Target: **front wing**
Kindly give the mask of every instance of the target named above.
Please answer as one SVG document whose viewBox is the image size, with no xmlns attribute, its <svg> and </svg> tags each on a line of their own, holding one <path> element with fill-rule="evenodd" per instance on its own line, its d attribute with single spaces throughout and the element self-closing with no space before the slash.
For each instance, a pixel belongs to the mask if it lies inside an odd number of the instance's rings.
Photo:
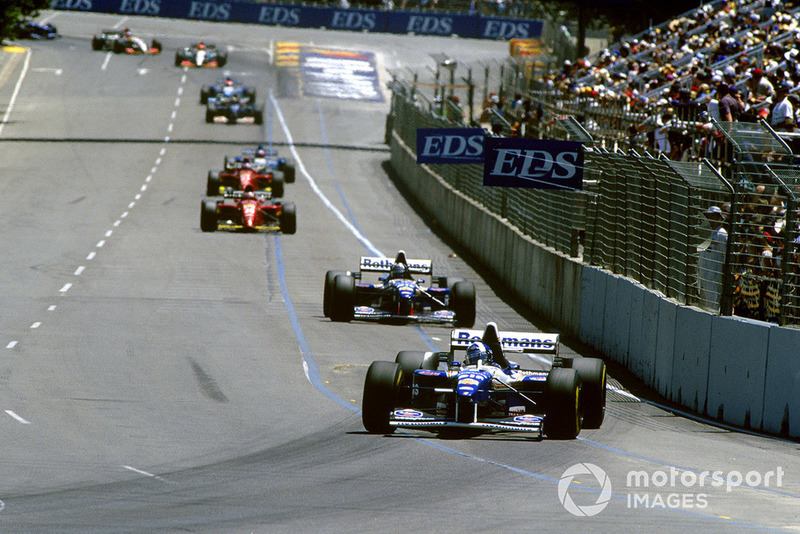
<svg viewBox="0 0 800 534">
<path fill-rule="evenodd" d="M 458 422 L 451 418 L 433 414 L 414 409 L 397 409 L 390 414 L 389 421 L 390 425 L 398 428 L 421 429 L 435 432 L 445 428 L 454 428 L 478 430 L 484 432 L 516 432 L 533 433 L 542 438 L 542 431 L 543 416 L 523 414 L 499 418 L 484 418 L 471 423 Z"/>
<path fill-rule="evenodd" d="M 365 306 L 356 306 L 354 309 L 354 318 L 364 320 L 402 320 L 411 322 L 445 324 L 452 324 L 455 320 L 455 313 L 448 310 L 441 310 L 412 315 L 396 314 L 376 308 Z"/>
</svg>

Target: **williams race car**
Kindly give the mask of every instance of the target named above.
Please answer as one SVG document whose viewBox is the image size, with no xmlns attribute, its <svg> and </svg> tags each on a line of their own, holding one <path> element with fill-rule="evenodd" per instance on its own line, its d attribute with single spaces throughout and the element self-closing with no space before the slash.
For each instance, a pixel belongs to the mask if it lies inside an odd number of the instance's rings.
<svg viewBox="0 0 800 534">
<path fill-rule="evenodd" d="M 294 234 L 296 230 L 296 208 L 294 203 L 288 202 L 273 201 L 269 192 L 260 191 L 254 192 L 233 191 L 229 189 L 222 198 L 206 198 L 201 203 L 200 227 L 203 232 L 213 232 L 219 229 L 246 231 L 271 230 L 279 230 L 285 234 Z"/>
<path fill-rule="evenodd" d="M 227 52 L 221 51 L 217 49 L 216 45 L 200 42 L 176 51 L 174 62 L 175 66 L 184 67 L 203 67 L 212 68 L 223 67 L 227 62 Z"/>
<path fill-rule="evenodd" d="M 559 339 L 557 334 L 498 332 L 496 323 L 488 323 L 484 331 L 456 329 L 451 332 L 450 352 L 400 351 L 393 362 L 376 360 L 368 369 L 363 390 L 362 423 L 369 433 L 392 433 L 397 428 L 418 429 L 435 432 L 454 432 L 468 435 L 495 432 L 523 432 L 537 438 L 574 439 L 582 428 L 599 428 L 604 420 L 606 397 L 606 367 L 602 360 L 595 358 L 567 358 L 558 356 Z M 520 365 L 506 359 L 513 353 L 524 358 L 531 353 L 552 355 L 552 367 L 548 370 L 521 369 Z M 455 356 L 455 351 L 467 350 L 463 361 Z"/>
<path fill-rule="evenodd" d="M 263 124 L 264 110 L 262 105 L 256 103 L 255 98 L 246 93 L 234 93 L 229 96 L 219 93 L 215 96 L 209 96 L 206 103 L 206 123 L 213 123 L 219 118 L 230 124 L 235 124 L 240 121 L 253 122 L 256 124 Z"/>
<path fill-rule="evenodd" d="M 100 36 L 94 36 L 92 40 L 92 49 L 96 51 L 111 51 L 117 54 L 123 53 L 132 54 L 160 54 L 162 50 L 162 45 L 159 41 L 154 39 L 149 47 L 143 39 L 133 35 L 128 28 L 121 30 L 104 30 Z"/>
<path fill-rule="evenodd" d="M 406 259 L 405 251 L 400 250 L 393 261 L 387 258 L 373 257 L 361 257 L 359 272 L 328 271 L 325 276 L 323 302 L 324 315 L 334 321 L 348 322 L 354 319 L 408 322 L 409 321 L 451 324 L 464 327 L 472 327 L 476 313 L 475 290 L 474 284 L 459 278 L 437 277 L 432 276 L 432 260 Z M 364 272 L 388 273 L 375 284 L 359 283 Z M 424 278 L 415 280 L 412 275 L 421 275 L 431 278 L 430 284 L 436 283 L 438 287 L 427 286 Z"/>
<path fill-rule="evenodd" d="M 271 192 L 272 197 L 282 197 L 284 192 L 284 180 L 282 175 L 253 167 L 250 163 L 245 162 L 238 168 L 221 171 L 208 171 L 206 196 L 214 196 L 222 194 L 228 187 L 234 190 L 249 191 L 267 190 Z"/>
<path fill-rule="evenodd" d="M 239 168 L 244 161 L 251 161 L 254 167 L 268 170 L 272 172 L 282 172 L 286 183 L 294 183 L 296 174 L 294 162 L 291 158 L 278 157 L 278 152 L 274 149 L 267 149 L 260 143 L 256 149 L 244 149 L 241 156 L 226 156 L 224 160 L 224 170 Z"/>
<path fill-rule="evenodd" d="M 200 93 L 200 104 L 207 104 L 208 99 L 220 95 L 229 97 L 235 94 L 243 95 L 255 101 L 256 97 L 256 89 L 245 86 L 242 82 L 234 80 L 229 77 L 218 80 L 216 84 L 203 86 Z"/>
<path fill-rule="evenodd" d="M 30 21 L 20 21 L 15 24 L 11 33 L 18 39 L 30 39 L 39 40 L 46 39 L 48 40 L 60 37 L 58 33 L 57 29 L 54 25 L 46 23 L 41 23 L 28 20 Z"/>
</svg>

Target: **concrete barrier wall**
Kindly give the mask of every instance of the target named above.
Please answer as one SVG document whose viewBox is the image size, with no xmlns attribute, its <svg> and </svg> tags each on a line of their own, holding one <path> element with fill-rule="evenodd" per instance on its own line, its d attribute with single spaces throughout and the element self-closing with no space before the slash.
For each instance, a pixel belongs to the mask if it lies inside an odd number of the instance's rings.
<svg viewBox="0 0 800 534">
<path fill-rule="evenodd" d="M 418 165 L 412 150 L 393 134 L 391 141 L 392 165 L 419 207 L 484 265 L 491 275 L 503 283 L 532 309 L 550 319 L 563 333 L 571 335 L 625 366 L 647 385 L 666 398 L 695 412 L 741 427 L 800 438 L 800 331 L 733 317 L 716 316 L 695 308 L 682 306 L 630 280 L 584 264 L 537 243 L 500 218 L 454 189 L 424 165 Z"/>
</svg>

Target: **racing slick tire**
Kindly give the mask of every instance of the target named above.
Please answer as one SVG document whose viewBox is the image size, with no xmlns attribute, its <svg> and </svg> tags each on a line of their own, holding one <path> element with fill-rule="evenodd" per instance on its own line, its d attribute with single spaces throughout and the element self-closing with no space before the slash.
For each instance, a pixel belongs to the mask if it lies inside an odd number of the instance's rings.
<svg viewBox="0 0 800 534">
<path fill-rule="evenodd" d="M 103 46 L 103 39 L 99 37 L 95 36 L 92 38 L 91 47 L 92 45 L 92 50 L 97 51 L 98 51 L 102 50 Z"/>
<path fill-rule="evenodd" d="M 474 324 L 476 316 L 476 303 L 475 288 L 473 282 L 463 281 L 457 281 L 453 286 L 451 293 L 452 301 L 451 305 L 455 315 L 455 326 L 462 327 L 471 328 Z"/>
<path fill-rule="evenodd" d="M 278 169 L 283 172 L 286 183 L 294 183 L 296 174 L 295 169 L 294 163 L 288 160 L 283 162 L 279 162 Z"/>
<path fill-rule="evenodd" d="M 200 98 L 200 104 L 201 104 L 205 105 L 207 102 L 211 92 L 210 86 L 206 85 L 205 85 L 201 87 Z M 176 66 L 180 64 L 179 60 L 176 64 Z M 176 59 L 177 61 L 177 57 L 176 55 Z"/>
<path fill-rule="evenodd" d="M 151 50 L 155 49 L 157 54 L 162 52 L 163 48 L 163 47 L 162 43 L 158 40 L 154 39 L 151 44 Z"/>
<path fill-rule="evenodd" d="M 244 96 L 248 98 L 252 101 L 256 101 L 257 93 L 257 92 L 256 88 L 248 88 L 244 90 Z"/>
<path fill-rule="evenodd" d="M 396 406 L 403 374 L 401 367 L 396 362 L 376 361 L 369 366 L 365 380 L 362 401 L 362 423 L 367 432 L 377 434 L 391 434 L 396 429 L 389 424 L 389 417 Z"/>
<path fill-rule="evenodd" d="M 206 112 L 205 119 L 206 123 L 213 123 L 215 118 L 215 113 L 213 110 L 207 109 Z"/>
<path fill-rule="evenodd" d="M 580 431 L 582 426 L 581 383 L 580 376 L 576 370 L 565 368 L 555 368 L 548 374 L 545 384 L 545 405 L 546 409 L 544 421 L 544 432 L 550 439 L 575 439 Z"/>
<path fill-rule="evenodd" d="M 207 187 L 206 196 L 220 196 L 220 188 L 222 184 L 218 171 L 209 171 L 207 179 Z"/>
<path fill-rule="evenodd" d="M 440 287 L 445 287 L 452 290 L 456 283 L 465 281 L 465 279 L 460 277 L 446 277 L 442 276 L 440 279 Z M 442 282 L 443 279 L 443 284 Z"/>
<path fill-rule="evenodd" d="M 332 321 L 339 322 L 350 322 L 354 317 L 355 295 L 355 278 L 346 274 L 341 274 L 334 278 L 331 294 L 331 298 L 330 317 Z"/>
<path fill-rule="evenodd" d="M 284 191 L 284 181 L 283 177 L 277 174 L 273 174 L 270 186 L 270 190 L 273 197 L 277 197 L 278 198 L 283 197 Z"/>
<path fill-rule="evenodd" d="M 257 106 L 254 111 L 254 120 L 255 124 L 259 125 L 263 124 L 264 116 L 264 110 L 262 106 Z"/>
<path fill-rule="evenodd" d="M 604 419 L 606 400 L 606 366 L 604 361 L 598 358 L 574 358 L 571 362 L 571 368 L 577 371 L 581 380 L 582 388 L 583 423 L 581 428 L 595 429 L 600 427 Z"/>
<path fill-rule="evenodd" d="M 215 200 L 211 199 L 204 199 L 201 203 L 201 210 L 200 227 L 202 232 L 212 232 L 216 231 L 218 227 L 217 210 L 217 204 Z"/>
<path fill-rule="evenodd" d="M 118 54 L 119 54 L 125 51 L 126 47 L 124 43 L 121 40 L 117 39 L 113 41 L 112 49 L 113 53 Z"/>
<path fill-rule="evenodd" d="M 226 66 L 228 57 L 227 52 L 219 52 L 217 56 L 217 65 L 219 68 Z"/>
<path fill-rule="evenodd" d="M 281 232 L 285 234 L 296 234 L 296 205 L 291 202 L 282 204 L 281 214 L 279 217 L 279 223 Z"/>
<path fill-rule="evenodd" d="M 325 317 L 330 317 L 331 301 L 331 294 L 335 277 L 339 275 L 344 275 L 347 273 L 341 271 L 328 270 L 325 275 L 323 297 L 323 312 Z"/>
</svg>

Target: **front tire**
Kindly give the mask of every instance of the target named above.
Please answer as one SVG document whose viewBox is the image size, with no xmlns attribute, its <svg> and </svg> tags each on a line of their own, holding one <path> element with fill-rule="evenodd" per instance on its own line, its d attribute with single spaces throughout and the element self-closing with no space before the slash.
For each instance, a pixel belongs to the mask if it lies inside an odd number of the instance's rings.
<svg viewBox="0 0 800 534">
<path fill-rule="evenodd" d="M 347 274 L 345 272 L 330 270 L 326 272 L 324 283 L 323 302 L 323 312 L 325 317 L 330 317 L 331 301 L 331 295 L 332 293 L 335 276 Z"/>
<path fill-rule="evenodd" d="M 281 232 L 285 234 L 294 234 L 296 231 L 296 208 L 295 203 L 283 203 L 279 223 Z"/>
<path fill-rule="evenodd" d="M 273 197 L 279 198 L 283 196 L 284 192 L 284 182 L 283 177 L 277 174 L 273 173 L 273 175 L 270 186 L 270 190 Z"/>
<path fill-rule="evenodd" d="M 370 365 L 365 380 L 362 402 L 362 422 L 366 430 L 371 433 L 382 434 L 391 434 L 396 429 L 389 424 L 389 418 L 396 405 L 403 373 L 399 365 L 393 362 L 377 361 Z"/>
<path fill-rule="evenodd" d="M 575 369 L 555 368 L 548 374 L 545 385 L 545 398 L 546 410 L 544 422 L 544 432 L 550 439 L 575 439 L 580 431 L 582 426 L 581 387 L 580 377 Z"/>
<path fill-rule="evenodd" d="M 453 286 L 451 293 L 452 300 L 451 305 L 455 315 L 455 325 L 459 327 L 471 328 L 474 324 L 476 316 L 476 303 L 475 288 L 473 282 L 461 281 L 457 281 Z"/>
<path fill-rule="evenodd" d="M 201 203 L 201 212 L 200 227 L 202 232 L 212 232 L 216 231 L 218 227 L 217 210 L 217 204 L 215 200 L 211 199 L 204 199 Z"/>
<path fill-rule="evenodd" d="M 355 278 L 346 274 L 335 276 L 331 294 L 331 302 L 330 317 L 332 321 L 339 322 L 350 322 L 354 317 L 355 295 Z"/>
<path fill-rule="evenodd" d="M 219 196 L 220 194 L 221 180 L 218 171 L 209 171 L 207 179 L 207 187 L 206 196 Z"/>
</svg>

